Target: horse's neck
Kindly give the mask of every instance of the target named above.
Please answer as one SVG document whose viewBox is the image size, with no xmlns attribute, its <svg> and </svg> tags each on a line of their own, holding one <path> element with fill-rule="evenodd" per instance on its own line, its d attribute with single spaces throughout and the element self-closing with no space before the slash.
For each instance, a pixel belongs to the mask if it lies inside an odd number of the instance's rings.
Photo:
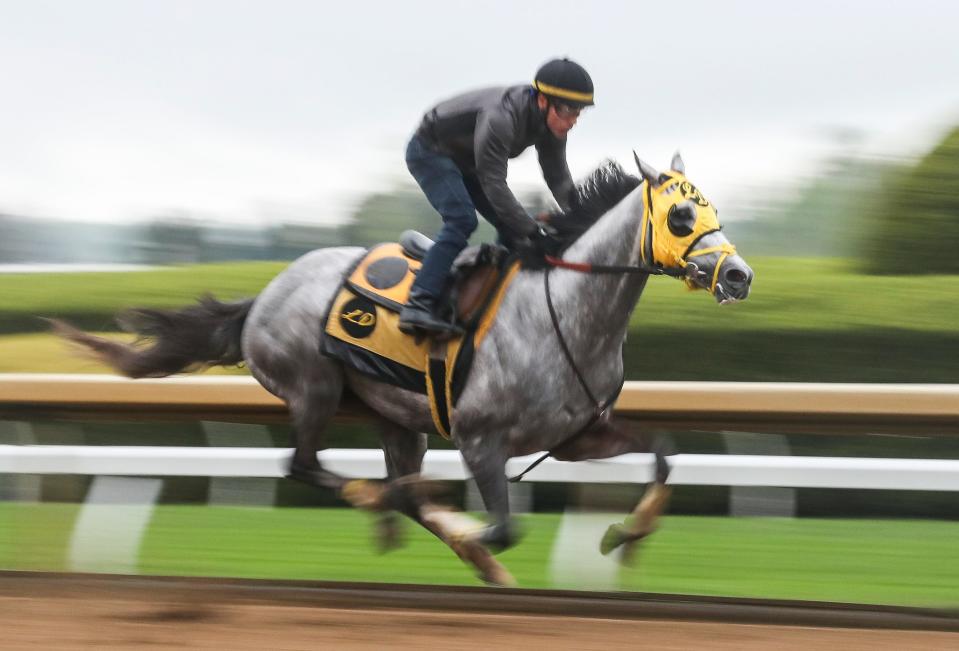
<svg viewBox="0 0 959 651">
<path fill-rule="evenodd" d="M 637 273 L 590 274 L 571 272 L 556 275 L 551 281 L 555 302 L 566 310 L 570 310 L 577 314 L 586 336 L 593 336 L 597 331 L 607 335 L 625 331 L 631 314 L 645 285 L 647 274 Z M 598 221 L 566 251 L 564 259 L 573 262 L 586 262 L 597 265 L 635 266 L 639 264 L 639 235 L 644 206 L 645 184 L 642 184 Z"/>
</svg>

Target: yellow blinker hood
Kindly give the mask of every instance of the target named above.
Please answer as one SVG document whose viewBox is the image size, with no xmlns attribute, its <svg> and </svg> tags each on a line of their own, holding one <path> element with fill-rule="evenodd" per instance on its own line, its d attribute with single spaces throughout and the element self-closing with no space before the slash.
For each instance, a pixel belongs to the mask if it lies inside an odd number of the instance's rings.
<svg viewBox="0 0 959 651">
<path fill-rule="evenodd" d="M 701 249 L 689 250 L 699 239 L 708 233 L 720 230 L 720 225 L 715 208 L 683 174 L 672 170 L 664 175 L 668 177 L 655 187 L 646 181 L 646 199 L 641 229 L 640 253 L 644 263 L 650 265 L 656 264 L 668 269 L 685 269 L 691 258 L 717 252 L 722 253 L 714 269 L 710 292 L 715 291 L 719 270 L 726 257 L 736 253 L 735 247 L 728 242 L 718 246 Z M 669 212 L 675 205 L 689 200 L 695 206 L 696 220 L 689 234 L 680 236 L 673 233 L 668 226 Z M 700 289 L 687 277 L 685 281 L 689 289 Z"/>
</svg>

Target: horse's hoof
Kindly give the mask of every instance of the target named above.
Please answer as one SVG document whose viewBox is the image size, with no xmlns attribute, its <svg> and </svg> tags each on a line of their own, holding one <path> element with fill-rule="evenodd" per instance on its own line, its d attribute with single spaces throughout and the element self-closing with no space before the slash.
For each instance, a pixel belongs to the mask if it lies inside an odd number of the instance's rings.
<svg viewBox="0 0 959 651">
<path fill-rule="evenodd" d="M 487 586 L 494 587 L 513 588 L 518 587 L 517 581 L 505 567 L 501 566 L 487 573 L 478 576 Z"/>
<path fill-rule="evenodd" d="M 610 525 L 600 541 L 600 551 L 604 556 L 609 554 L 627 541 L 629 536 L 625 528 L 622 524 L 616 523 Z"/>
<path fill-rule="evenodd" d="M 479 542 L 495 554 L 503 551 L 515 545 L 519 539 L 514 527 L 511 523 L 507 522 L 488 526 L 481 531 L 478 537 Z"/>
<path fill-rule="evenodd" d="M 490 551 L 480 543 L 478 538 L 464 540 L 450 545 L 461 559 L 474 567 L 478 572 L 477 577 L 487 585 L 497 587 L 514 587 L 518 585 L 515 579 L 505 567 L 490 555 Z"/>
<path fill-rule="evenodd" d="M 632 551 L 636 543 L 647 536 L 649 532 L 636 533 L 629 530 L 625 525 L 618 523 L 614 523 L 608 527 L 600 542 L 600 551 L 604 556 L 609 554 L 624 544 L 628 546 L 624 547 L 623 561 L 628 562 L 627 555 L 632 555 Z M 629 554 L 626 553 L 628 548 Z"/>
<path fill-rule="evenodd" d="M 366 510 L 374 511 L 381 510 L 384 491 L 381 485 L 376 482 L 365 480 L 350 480 L 341 488 L 341 496 L 354 507 Z"/>
</svg>

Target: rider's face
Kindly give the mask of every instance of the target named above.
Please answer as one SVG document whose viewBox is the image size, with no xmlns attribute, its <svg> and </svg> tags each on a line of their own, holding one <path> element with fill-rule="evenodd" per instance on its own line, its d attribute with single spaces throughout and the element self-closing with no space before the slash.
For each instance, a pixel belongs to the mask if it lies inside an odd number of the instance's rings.
<svg viewBox="0 0 959 651">
<path fill-rule="evenodd" d="M 540 106 L 542 110 L 548 108 L 546 116 L 546 124 L 551 133 L 556 137 L 561 139 L 565 138 L 567 134 L 575 125 L 580 114 L 580 108 L 571 106 L 554 101 L 549 101 L 541 95 L 540 98 Z"/>
</svg>

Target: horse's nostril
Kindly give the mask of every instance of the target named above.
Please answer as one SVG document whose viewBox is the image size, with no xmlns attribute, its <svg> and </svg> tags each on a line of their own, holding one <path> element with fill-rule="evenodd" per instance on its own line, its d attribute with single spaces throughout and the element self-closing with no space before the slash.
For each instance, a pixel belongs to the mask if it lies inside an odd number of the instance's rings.
<svg viewBox="0 0 959 651">
<path fill-rule="evenodd" d="M 742 285 L 746 283 L 748 279 L 748 276 L 742 269 L 733 268 L 726 271 L 725 276 L 728 283 L 732 285 Z"/>
</svg>

